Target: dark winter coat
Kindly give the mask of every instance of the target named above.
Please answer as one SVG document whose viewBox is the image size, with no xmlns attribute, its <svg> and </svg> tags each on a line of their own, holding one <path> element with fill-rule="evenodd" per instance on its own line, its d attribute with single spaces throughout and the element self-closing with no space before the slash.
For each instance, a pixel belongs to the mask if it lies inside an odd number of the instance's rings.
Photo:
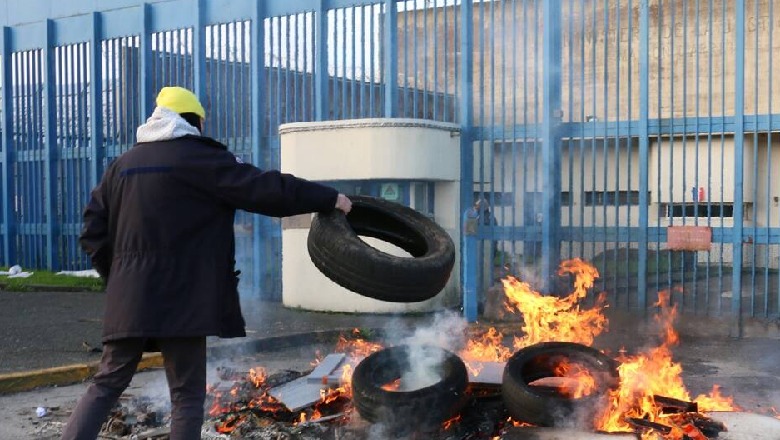
<svg viewBox="0 0 780 440">
<path fill-rule="evenodd" d="M 188 135 L 168 140 L 137 144 L 108 167 L 101 182 L 94 190 L 84 214 L 84 226 L 80 241 L 83 248 L 91 257 L 95 268 L 107 282 L 103 341 L 131 337 L 219 336 L 224 337 L 245 336 L 245 323 L 241 313 L 237 288 L 238 279 L 234 273 L 234 214 L 237 209 L 277 217 L 334 209 L 338 193 L 334 189 L 275 171 L 262 171 L 252 165 L 241 163 L 220 142 L 204 137 Z"/>
</svg>

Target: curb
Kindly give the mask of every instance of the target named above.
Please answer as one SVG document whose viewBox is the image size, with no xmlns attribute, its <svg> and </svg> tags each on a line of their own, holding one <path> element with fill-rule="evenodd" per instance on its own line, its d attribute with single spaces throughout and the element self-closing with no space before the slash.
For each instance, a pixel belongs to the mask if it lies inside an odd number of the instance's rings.
<svg viewBox="0 0 780 440">
<path fill-rule="evenodd" d="M 97 372 L 100 361 L 95 362 L 4 374 L 0 374 L 0 395 L 29 391 L 36 388 L 69 385 L 82 382 L 90 378 Z M 234 342 L 222 343 L 208 348 L 207 357 L 226 357 L 243 353 L 248 353 L 270 351 L 310 344 L 332 342 L 341 335 L 350 332 L 351 328 L 336 329 L 284 335 Z M 144 353 L 136 371 L 143 371 L 163 367 L 163 359 L 161 353 Z"/>
<path fill-rule="evenodd" d="M 11 373 L 0 375 L 0 395 L 28 391 L 39 387 L 68 385 L 81 382 L 91 377 L 98 371 L 99 361 L 89 363 L 78 364 L 21 372 Z M 162 356 L 158 353 L 148 353 L 143 355 L 136 371 L 142 371 L 162 366 Z"/>
</svg>

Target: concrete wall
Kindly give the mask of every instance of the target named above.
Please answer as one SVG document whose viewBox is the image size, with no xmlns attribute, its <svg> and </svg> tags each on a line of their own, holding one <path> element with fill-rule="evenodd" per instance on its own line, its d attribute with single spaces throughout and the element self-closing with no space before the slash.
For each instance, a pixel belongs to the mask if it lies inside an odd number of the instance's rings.
<svg viewBox="0 0 780 440">
<path fill-rule="evenodd" d="M 735 71 L 739 61 L 744 61 L 746 85 L 744 110 L 748 113 L 768 113 L 770 101 L 774 110 L 780 107 L 780 87 L 769 87 L 778 75 L 770 76 L 773 63 L 780 58 L 780 17 L 776 3 L 770 16 L 770 0 L 747 2 L 745 8 L 745 50 L 743 59 L 737 59 L 735 2 L 692 2 L 650 0 L 648 38 L 649 118 L 733 115 L 735 102 Z M 609 1 L 605 2 L 562 2 L 562 106 L 565 121 L 584 121 L 594 116 L 600 121 L 638 119 L 640 112 L 640 2 Z M 541 92 L 544 81 L 542 66 L 542 8 L 531 3 L 498 1 L 474 4 L 474 112 L 476 125 L 535 123 L 541 116 Z M 447 92 L 453 92 L 457 86 L 455 69 L 461 69 L 457 58 L 442 50 L 444 41 L 456 45 L 454 10 L 452 6 L 399 13 L 399 81 L 449 85 Z"/>
</svg>

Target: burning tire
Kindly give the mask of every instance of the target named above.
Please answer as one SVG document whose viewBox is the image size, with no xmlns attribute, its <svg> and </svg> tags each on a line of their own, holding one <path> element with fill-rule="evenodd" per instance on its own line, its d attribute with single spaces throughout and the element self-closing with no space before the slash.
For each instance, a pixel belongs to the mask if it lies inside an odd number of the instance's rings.
<svg viewBox="0 0 780 440">
<path fill-rule="evenodd" d="M 540 426 L 582 426 L 592 422 L 593 417 L 599 408 L 602 398 L 608 390 L 616 388 L 619 382 L 618 363 L 594 348 L 575 343 L 561 342 L 545 342 L 519 350 L 508 360 L 503 374 L 502 389 L 505 404 L 509 413 L 515 420 L 527 422 Z M 594 380 L 594 387 L 585 396 L 577 397 L 561 392 L 561 388 L 555 386 L 533 385 L 537 381 L 542 381 L 547 378 L 561 378 L 561 365 L 576 365 L 586 370 Z"/>
<path fill-rule="evenodd" d="M 464 362 L 456 355 L 439 347 L 427 346 L 421 347 L 397 346 L 379 351 L 367 357 L 356 367 L 352 378 L 353 400 L 356 409 L 363 419 L 376 423 L 383 423 L 396 433 L 414 430 L 423 432 L 436 429 L 459 412 L 466 402 L 466 390 L 468 383 L 468 375 Z M 423 386 L 411 390 L 393 389 L 393 385 L 404 386 L 405 382 L 414 380 L 407 375 L 413 367 L 420 368 L 434 374 L 422 382 Z M 433 361 L 430 369 L 420 365 L 427 361 Z"/>
<path fill-rule="evenodd" d="M 343 287 L 364 296 L 390 302 L 419 302 L 433 297 L 443 289 L 449 278 L 455 259 L 455 248 L 452 240 L 444 229 L 427 217 L 408 207 L 373 197 L 351 196 L 353 210 L 346 216 L 338 210 L 316 216 L 312 223 L 307 243 L 310 258 L 318 269 L 326 276 Z M 360 235 L 379 239 L 394 244 L 411 254 L 412 258 L 394 256 L 376 249 L 360 239 Z"/>
</svg>

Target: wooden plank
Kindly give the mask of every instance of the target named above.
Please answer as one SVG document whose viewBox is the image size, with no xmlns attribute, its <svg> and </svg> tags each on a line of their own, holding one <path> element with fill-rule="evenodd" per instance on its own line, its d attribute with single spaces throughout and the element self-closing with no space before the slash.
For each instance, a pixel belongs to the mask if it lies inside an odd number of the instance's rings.
<svg viewBox="0 0 780 440">
<path fill-rule="evenodd" d="M 273 388 L 269 390 L 269 394 L 285 405 L 291 411 L 297 411 L 310 406 L 321 400 L 323 392 L 330 388 L 339 384 L 341 378 L 335 379 L 329 379 L 341 364 L 345 357 L 344 353 L 335 353 L 327 355 L 310 374 L 292 381 Z"/>
<path fill-rule="evenodd" d="M 345 357 L 345 353 L 331 353 L 325 357 L 307 377 L 309 382 L 327 384 L 328 382 L 326 379 L 329 375 L 333 374 L 341 364 Z"/>
</svg>

